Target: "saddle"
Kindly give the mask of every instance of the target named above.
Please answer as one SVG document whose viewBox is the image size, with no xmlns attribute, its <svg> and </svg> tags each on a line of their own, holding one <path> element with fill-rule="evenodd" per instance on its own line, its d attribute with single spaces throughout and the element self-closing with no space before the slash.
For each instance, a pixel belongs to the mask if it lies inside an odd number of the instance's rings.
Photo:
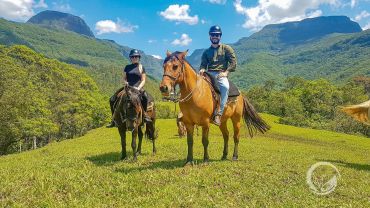
<svg viewBox="0 0 370 208">
<path fill-rule="evenodd" d="M 207 72 L 205 72 L 202 77 L 203 77 L 204 80 L 207 81 L 210 86 L 214 103 L 214 109 L 219 109 L 221 100 L 220 97 L 220 87 L 218 83 L 216 78 L 215 78 Z M 229 103 L 236 102 L 237 98 L 240 94 L 240 92 L 234 84 L 229 80 L 229 89 L 227 105 Z"/>
<path fill-rule="evenodd" d="M 216 78 L 212 76 L 207 72 L 204 72 L 205 76 L 209 79 L 211 84 L 217 94 L 218 93 L 220 96 L 220 88 L 219 83 L 218 83 Z M 230 79 L 229 81 L 229 88 L 228 97 L 236 97 L 240 95 L 240 92 L 233 82 Z"/>
</svg>

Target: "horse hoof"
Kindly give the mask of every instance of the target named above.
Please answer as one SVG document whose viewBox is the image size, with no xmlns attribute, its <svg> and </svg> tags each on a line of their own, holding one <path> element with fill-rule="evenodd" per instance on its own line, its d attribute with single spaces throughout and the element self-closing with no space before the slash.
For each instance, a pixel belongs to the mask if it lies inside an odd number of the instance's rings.
<svg viewBox="0 0 370 208">
<path fill-rule="evenodd" d="M 119 159 L 122 160 L 127 160 L 129 158 L 127 156 L 123 156 Z"/>
<path fill-rule="evenodd" d="M 153 150 L 152 155 L 156 155 L 156 151 L 154 151 Z"/>
<path fill-rule="evenodd" d="M 233 156 L 232 160 L 234 161 L 238 161 L 238 157 L 237 156 Z"/>
<path fill-rule="evenodd" d="M 222 156 L 221 160 L 227 160 L 227 156 L 225 155 L 223 156 Z"/>
<path fill-rule="evenodd" d="M 138 161 L 137 160 L 137 156 L 134 156 L 133 161 L 134 162 Z"/>
<path fill-rule="evenodd" d="M 184 167 L 190 166 L 194 166 L 194 161 L 187 161 L 184 165 Z"/>
<path fill-rule="evenodd" d="M 203 162 L 206 166 L 207 165 L 209 164 L 209 159 L 204 159 Z"/>
</svg>

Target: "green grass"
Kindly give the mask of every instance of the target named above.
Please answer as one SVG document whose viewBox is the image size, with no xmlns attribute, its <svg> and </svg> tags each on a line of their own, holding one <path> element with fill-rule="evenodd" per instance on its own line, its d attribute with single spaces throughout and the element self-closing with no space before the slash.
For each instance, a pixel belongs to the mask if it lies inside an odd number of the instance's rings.
<svg viewBox="0 0 370 208">
<path fill-rule="evenodd" d="M 157 155 L 151 155 L 151 144 L 147 139 L 143 143 L 143 155 L 139 157 L 137 162 L 119 160 L 120 154 L 120 141 L 117 130 L 101 128 L 91 131 L 83 137 L 52 144 L 37 150 L 0 157 L 0 207 L 205 207 L 331 207 L 335 206 L 350 207 L 370 207 L 370 140 L 367 138 L 324 131 L 299 128 L 278 124 L 275 116 L 263 115 L 272 126 L 272 130 L 267 135 L 259 135 L 254 139 L 245 138 L 245 128 L 243 128 L 241 141 L 239 147 L 239 161 L 220 161 L 222 153 L 223 141 L 219 130 L 213 126 L 210 133 L 209 153 L 212 161 L 207 165 L 202 164 L 203 149 L 200 136 L 195 137 L 195 150 L 194 154 L 197 164 L 192 167 L 182 167 L 187 152 L 186 140 L 177 138 L 175 119 L 158 120 L 159 136 L 157 143 Z M 325 196 L 319 196 L 312 193 L 306 183 L 306 173 L 309 167 L 318 161 L 327 161 L 332 163 L 339 169 L 341 176 L 334 192 Z M 131 159 L 132 158 L 131 145 L 127 145 Z M 231 158 L 233 143 L 230 138 L 230 146 Z"/>
</svg>

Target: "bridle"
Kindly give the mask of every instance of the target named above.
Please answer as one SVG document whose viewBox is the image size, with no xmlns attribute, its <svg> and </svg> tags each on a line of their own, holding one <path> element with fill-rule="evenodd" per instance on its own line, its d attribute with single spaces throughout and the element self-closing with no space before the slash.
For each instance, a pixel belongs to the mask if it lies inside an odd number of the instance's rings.
<svg viewBox="0 0 370 208">
<path fill-rule="evenodd" d="M 178 84 L 179 83 L 176 83 L 180 77 L 184 75 L 185 64 L 183 60 L 182 62 L 177 55 L 172 55 L 172 57 L 174 57 L 182 64 L 180 72 L 176 77 L 171 74 L 165 72 L 163 75 L 163 77 L 168 77 L 172 80 L 174 84 L 171 83 L 172 87 L 172 92 L 171 90 L 170 94 L 175 95 L 176 91 L 175 89 Z M 198 86 L 198 74 L 196 74 L 197 77 L 196 82 L 196 86 L 192 89 L 190 93 L 183 98 L 181 99 L 177 98 L 173 98 L 169 97 L 171 98 L 167 99 L 176 102 L 185 102 L 189 100 L 192 97 L 193 93 Z M 166 60 L 165 64 L 167 62 Z"/>
</svg>

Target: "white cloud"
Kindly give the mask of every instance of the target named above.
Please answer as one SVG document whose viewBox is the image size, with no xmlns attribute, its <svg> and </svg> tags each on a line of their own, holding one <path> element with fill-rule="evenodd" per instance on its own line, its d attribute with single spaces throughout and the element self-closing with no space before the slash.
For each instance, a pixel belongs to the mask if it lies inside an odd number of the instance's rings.
<svg viewBox="0 0 370 208">
<path fill-rule="evenodd" d="M 359 21 L 370 16 L 370 12 L 369 14 L 368 12 L 364 10 L 365 11 L 363 11 L 354 18 L 356 19 L 354 20 Z"/>
<path fill-rule="evenodd" d="M 159 55 L 150 55 L 157 59 L 164 59 Z"/>
<path fill-rule="evenodd" d="M 366 30 L 370 29 L 370 22 L 361 29 Z"/>
<path fill-rule="evenodd" d="M 33 0 L 0 0 L 0 17 L 1 17 L 12 20 L 24 21 L 27 20 L 34 15 L 34 13 L 33 9 L 36 8 L 47 8 L 47 4 L 43 1 L 45 0 L 39 0 L 41 1 L 37 2 Z"/>
<path fill-rule="evenodd" d="M 291 21 L 298 21 L 303 19 L 308 18 L 316 17 L 322 15 L 322 11 L 318 9 L 320 5 L 327 4 L 333 6 L 340 6 L 340 0 L 313 0 L 309 1 L 293 0 L 259 0 L 257 7 L 251 7 L 247 8 L 242 5 L 242 0 L 234 0 L 234 7 L 236 12 L 245 16 L 246 20 L 242 27 L 255 31 L 260 29 L 264 26 L 268 24 L 281 23 Z"/>
<path fill-rule="evenodd" d="M 354 8 L 356 6 L 357 2 L 357 0 L 351 0 L 351 8 Z"/>
<path fill-rule="evenodd" d="M 36 4 L 35 3 L 34 8 L 48 8 L 48 6 L 45 2 L 45 0 L 41 0 Z"/>
<path fill-rule="evenodd" d="M 192 16 L 189 15 L 190 9 L 189 5 L 180 5 L 176 4 L 174 5 L 170 5 L 165 11 L 161 11 L 160 14 L 163 17 L 168 20 L 172 21 L 176 21 L 176 23 L 184 22 L 190 25 L 194 25 L 198 23 L 198 15 Z"/>
<path fill-rule="evenodd" d="M 52 3 L 53 5 L 53 10 L 63 12 L 68 13 L 72 12 L 72 8 L 71 7 L 68 3 L 64 4 L 65 3 L 58 3 L 54 2 Z"/>
<path fill-rule="evenodd" d="M 100 35 L 106 33 L 129 33 L 135 31 L 133 30 L 138 28 L 138 26 L 137 25 L 133 25 L 127 24 L 127 25 L 122 22 L 118 19 L 117 22 L 113 22 L 112 20 L 102 20 L 97 22 L 95 26 L 95 30 L 96 30 L 98 35 Z"/>
<path fill-rule="evenodd" d="M 225 4 L 227 0 L 208 0 L 208 2 L 215 4 Z"/>
<path fill-rule="evenodd" d="M 150 43 L 156 43 L 157 41 L 158 40 L 150 39 L 149 38 L 148 43 L 152 44 Z"/>
<path fill-rule="evenodd" d="M 202 24 L 206 24 L 206 20 L 202 19 L 201 22 Z"/>
<path fill-rule="evenodd" d="M 186 34 L 182 34 L 180 38 L 181 39 L 176 39 L 170 44 L 182 46 L 186 46 L 190 44 L 192 41 L 192 39 Z"/>
</svg>

